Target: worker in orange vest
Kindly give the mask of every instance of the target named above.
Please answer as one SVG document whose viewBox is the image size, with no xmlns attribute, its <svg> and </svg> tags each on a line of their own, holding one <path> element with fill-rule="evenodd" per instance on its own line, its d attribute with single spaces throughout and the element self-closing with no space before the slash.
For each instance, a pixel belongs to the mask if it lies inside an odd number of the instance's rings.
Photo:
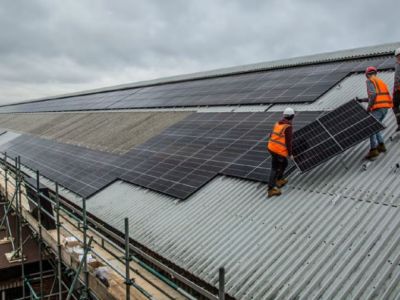
<svg viewBox="0 0 400 300">
<path fill-rule="evenodd" d="M 368 102 L 367 112 L 368 110 L 378 121 L 382 122 L 384 119 L 389 109 L 393 108 L 393 103 L 392 98 L 390 94 L 389 89 L 385 82 L 377 76 L 377 68 L 371 66 L 366 69 L 365 73 L 367 78 L 367 88 L 368 98 L 364 99 L 358 99 L 359 102 Z M 386 152 L 386 149 L 383 138 L 380 132 L 378 132 L 370 137 L 370 150 L 365 158 L 365 159 L 370 160 L 375 158 L 381 153 Z"/>
<path fill-rule="evenodd" d="M 281 191 L 280 188 L 284 186 L 288 181 L 287 179 L 283 178 L 285 170 L 288 164 L 288 157 L 293 160 L 292 151 L 292 146 L 293 134 L 292 123 L 295 113 L 292 108 L 285 108 L 283 115 L 283 119 L 279 121 L 275 124 L 272 132 L 269 138 L 267 148 L 271 155 L 272 162 L 271 163 L 271 168 L 268 186 L 268 197 L 277 196 L 281 195 Z"/>
</svg>

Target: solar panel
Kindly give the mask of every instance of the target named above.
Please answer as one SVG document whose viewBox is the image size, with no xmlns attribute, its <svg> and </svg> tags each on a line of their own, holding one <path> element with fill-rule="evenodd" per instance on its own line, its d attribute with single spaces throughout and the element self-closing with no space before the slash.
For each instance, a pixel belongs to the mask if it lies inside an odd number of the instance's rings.
<svg viewBox="0 0 400 300">
<path fill-rule="evenodd" d="M 367 66 L 373 65 L 381 70 L 394 68 L 395 63 L 393 57 L 384 56 L 346 61 L 295 67 L 231 75 L 171 83 L 84 95 L 80 95 L 55 99 L 4 106 L 0 106 L 0 113 L 17 112 L 35 112 L 68 111 L 109 109 L 142 108 L 196 106 L 229 105 L 242 104 L 240 105 L 290 103 L 302 103 L 313 102 L 344 78 L 353 72 L 363 72 Z"/>
<path fill-rule="evenodd" d="M 139 92 L 131 95 L 122 100 L 117 102 L 110 106 L 110 108 L 120 108 L 145 107 L 202 106 L 230 104 L 260 104 L 283 103 L 311 102 L 316 100 L 320 95 L 328 90 L 339 81 L 344 78 L 347 74 L 340 71 L 333 70 L 329 71 L 329 76 L 322 75 L 314 76 L 315 73 L 319 73 L 320 66 L 308 66 L 295 69 L 289 69 L 269 71 L 207 79 L 142 88 Z M 299 71 L 300 70 L 301 77 L 297 75 Z M 336 72 L 336 76 L 331 74 Z M 317 86 L 318 88 L 310 89 Z"/>
<path fill-rule="evenodd" d="M 293 146 L 293 153 L 297 167 L 303 172 L 308 171 L 331 158 L 341 153 L 347 149 L 359 143 L 385 127 L 366 111 L 360 104 L 355 101 L 350 101 L 345 104 L 330 112 L 318 118 L 312 123 L 295 132 Z"/>
</svg>

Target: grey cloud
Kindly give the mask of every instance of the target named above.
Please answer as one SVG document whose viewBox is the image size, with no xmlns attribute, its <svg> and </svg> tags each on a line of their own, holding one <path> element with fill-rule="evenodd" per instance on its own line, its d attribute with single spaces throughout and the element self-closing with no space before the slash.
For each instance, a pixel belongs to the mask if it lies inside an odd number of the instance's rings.
<svg viewBox="0 0 400 300">
<path fill-rule="evenodd" d="M 0 88 L 4 91 L 0 95 L 0 103 L 16 101 L 49 95 L 158 77 L 290 57 L 396 41 L 400 40 L 396 29 L 400 4 L 396 0 L 376 1 L 367 0 L 331 1 L 303 0 L 242 1 L 238 0 L 169 1 L 89 0 L 54 1 L 50 0 L 13 0 L 0 3 Z"/>
</svg>

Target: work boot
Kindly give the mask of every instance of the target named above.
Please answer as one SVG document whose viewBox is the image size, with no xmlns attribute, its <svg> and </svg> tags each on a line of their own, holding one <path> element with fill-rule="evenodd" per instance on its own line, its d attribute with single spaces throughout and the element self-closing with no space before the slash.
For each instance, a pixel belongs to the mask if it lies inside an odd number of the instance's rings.
<svg viewBox="0 0 400 300">
<path fill-rule="evenodd" d="M 377 147 L 378 152 L 381 153 L 385 153 L 387 151 L 384 143 L 380 143 Z"/>
<path fill-rule="evenodd" d="M 370 160 L 371 160 L 377 157 L 378 155 L 379 157 L 379 151 L 375 148 L 376 149 L 371 149 L 367 155 L 366 157 L 365 155 L 365 159 Z"/>
<path fill-rule="evenodd" d="M 281 190 L 279 188 L 276 187 L 268 189 L 268 198 L 275 196 L 277 196 L 281 195 Z"/>
<path fill-rule="evenodd" d="M 279 178 L 276 182 L 276 186 L 279 188 L 281 188 L 288 183 L 288 179 L 284 178 L 280 179 Z"/>
</svg>

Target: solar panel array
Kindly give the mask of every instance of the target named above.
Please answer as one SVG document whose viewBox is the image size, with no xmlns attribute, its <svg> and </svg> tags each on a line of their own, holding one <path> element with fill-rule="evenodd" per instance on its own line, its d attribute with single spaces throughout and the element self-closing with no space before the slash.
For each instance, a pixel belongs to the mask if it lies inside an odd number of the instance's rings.
<svg viewBox="0 0 400 300">
<path fill-rule="evenodd" d="M 254 113 L 195 113 L 168 128 L 162 133 L 122 155 L 117 155 L 30 136 L 23 135 L 0 147 L 0 151 L 5 151 L 12 156 L 21 155 L 22 163 L 33 169 L 39 169 L 42 174 L 81 196 L 88 197 L 118 178 L 181 199 L 185 199 L 218 174 L 222 174 L 266 182 L 270 166 L 270 156 L 266 150 L 267 135 L 282 113 L 262 112 Z M 313 121 L 322 112 L 301 112 L 296 117 L 296 129 Z"/>
<path fill-rule="evenodd" d="M 0 107 L 0 113 L 15 112 L 71 111 L 86 110 L 115 109 L 140 108 L 170 107 L 251 104 L 300 103 L 313 102 L 351 72 L 362 72 L 368 65 L 374 65 L 381 70 L 394 68 L 395 62 L 393 57 L 376 57 L 376 58 L 327 63 L 318 65 L 304 66 L 234 75 L 164 84 L 91 94 L 4 106 Z"/>
<path fill-rule="evenodd" d="M 294 137 L 293 152 L 296 163 L 300 170 L 304 172 L 310 170 L 318 165 L 339 154 L 369 137 L 373 134 L 382 130 L 384 126 L 366 111 L 360 104 L 355 101 L 351 101 L 320 117 L 315 121 L 297 131 Z"/>
<path fill-rule="evenodd" d="M 270 166 L 270 156 L 266 150 L 267 135 L 281 116 L 280 112 L 248 112 L 244 113 L 195 113 L 168 128 L 163 132 L 131 150 L 123 155 L 112 154 L 26 135 L 23 135 L 0 147 L 0 151 L 5 151 L 12 156 L 20 155 L 24 164 L 34 169 L 39 169 L 42 174 L 81 196 L 88 197 L 117 179 L 121 179 L 181 199 L 186 199 L 218 174 L 231 176 L 263 182 L 267 182 Z M 295 131 L 293 149 L 296 164 L 301 171 L 307 171 L 351 147 L 373 134 L 383 129 L 383 125 L 370 115 L 356 101 L 350 101 L 330 113 L 316 112 L 297 112 L 294 124 Z"/>
<path fill-rule="evenodd" d="M 115 169 L 112 164 L 116 156 L 99 151 L 95 151 L 81 147 L 26 135 L 22 135 L 8 143 L 1 146 L 1 151 L 12 157 L 20 155 L 22 164 L 35 170 L 39 170 L 41 174 L 55 181 L 58 181 L 62 186 L 83 196 L 87 196 L 95 192 L 115 179 Z"/>
</svg>

